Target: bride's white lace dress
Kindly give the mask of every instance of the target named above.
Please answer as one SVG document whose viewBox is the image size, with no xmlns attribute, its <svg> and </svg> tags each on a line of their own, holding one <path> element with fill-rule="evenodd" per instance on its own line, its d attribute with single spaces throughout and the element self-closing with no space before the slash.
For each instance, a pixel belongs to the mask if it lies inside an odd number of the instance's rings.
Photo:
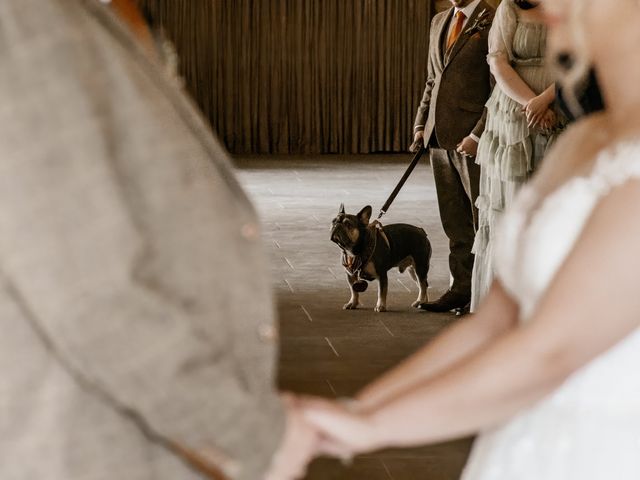
<svg viewBox="0 0 640 480">
<path fill-rule="evenodd" d="M 536 405 L 503 425 L 479 435 L 462 480 L 640 480 L 640 329 L 576 373 L 552 394 Z M 580 236 L 581 232 L 598 202 L 614 188 L 632 179 L 640 179 L 640 142 L 620 145 L 600 155 L 591 174 L 570 181 L 540 202 L 533 187 L 525 187 L 511 209 L 504 217 L 495 251 L 501 253 L 495 260 L 496 273 L 507 290 L 519 304 L 522 322 L 526 322 L 558 270 Z M 585 292 L 592 300 L 599 292 Z M 585 274 L 589 274 L 589 266 L 585 264 Z"/>
</svg>

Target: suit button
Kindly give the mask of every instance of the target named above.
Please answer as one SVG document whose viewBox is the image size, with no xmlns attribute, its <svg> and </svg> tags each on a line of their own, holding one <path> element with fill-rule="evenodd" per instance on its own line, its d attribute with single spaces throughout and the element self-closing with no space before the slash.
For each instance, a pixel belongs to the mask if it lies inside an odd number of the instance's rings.
<svg viewBox="0 0 640 480">
<path fill-rule="evenodd" d="M 269 324 L 261 324 L 258 329 L 258 334 L 261 341 L 265 343 L 273 343 L 277 340 L 278 336 L 277 330 L 273 325 Z"/>
<path fill-rule="evenodd" d="M 258 226 L 254 223 L 249 222 L 245 224 L 241 227 L 241 234 L 245 239 L 250 240 L 254 240 L 258 237 L 259 233 Z"/>
</svg>

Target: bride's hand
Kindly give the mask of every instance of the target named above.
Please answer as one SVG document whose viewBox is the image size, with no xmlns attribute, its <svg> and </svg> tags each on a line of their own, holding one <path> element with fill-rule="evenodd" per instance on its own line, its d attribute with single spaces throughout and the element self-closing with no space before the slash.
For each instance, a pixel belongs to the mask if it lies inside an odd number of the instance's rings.
<svg viewBox="0 0 640 480">
<path fill-rule="evenodd" d="M 380 448 L 383 444 L 382 439 L 369 415 L 361 413 L 345 404 L 319 399 L 303 399 L 300 404 L 306 421 L 315 427 L 321 436 L 321 442 L 320 447 L 321 453 L 341 458 L 346 461 L 355 455 Z"/>
</svg>

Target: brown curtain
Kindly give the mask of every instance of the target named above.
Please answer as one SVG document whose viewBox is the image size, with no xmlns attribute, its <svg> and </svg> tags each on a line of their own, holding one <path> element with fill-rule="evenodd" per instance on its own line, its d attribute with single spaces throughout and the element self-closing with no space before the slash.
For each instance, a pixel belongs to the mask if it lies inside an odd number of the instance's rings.
<svg viewBox="0 0 640 480">
<path fill-rule="evenodd" d="M 411 141 L 413 117 L 423 90 L 426 76 L 429 26 L 433 11 L 431 0 L 141 0 L 163 26 L 178 50 L 187 87 L 232 153 L 357 153 L 406 151 Z"/>
</svg>

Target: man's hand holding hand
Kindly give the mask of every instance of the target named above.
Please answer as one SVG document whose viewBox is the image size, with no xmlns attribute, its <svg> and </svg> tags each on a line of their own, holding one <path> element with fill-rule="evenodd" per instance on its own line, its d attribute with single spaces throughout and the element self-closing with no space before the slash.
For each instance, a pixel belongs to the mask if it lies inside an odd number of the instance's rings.
<svg viewBox="0 0 640 480">
<path fill-rule="evenodd" d="M 318 445 L 318 454 L 337 457 L 347 461 L 357 454 L 373 451 L 384 446 L 383 435 L 378 431 L 369 415 L 348 404 L 317 398 L 306 398 L 301 401 L 305 419 L 319 432 L 320 441 Z"/>
</svg>

